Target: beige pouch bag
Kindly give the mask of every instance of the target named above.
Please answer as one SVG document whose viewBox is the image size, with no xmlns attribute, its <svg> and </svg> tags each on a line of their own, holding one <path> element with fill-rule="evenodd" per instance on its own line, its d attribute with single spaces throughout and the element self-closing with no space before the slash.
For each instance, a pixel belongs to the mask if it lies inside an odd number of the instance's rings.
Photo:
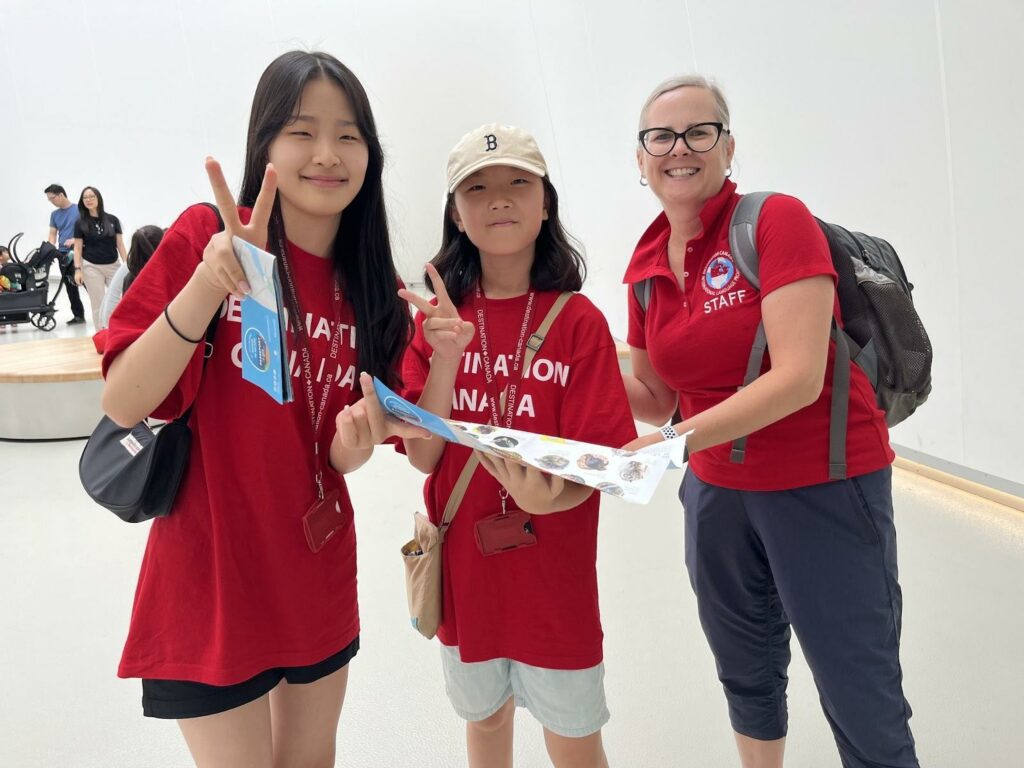
<svg viewBox="0 0 1024 768">
<path fill-rule="evenodd" d="M 464 495 L 470 479 L 480 461 L 474 453 L 469 459 L 458 480 L 446 507 L 441 526 L 436 526 L 422 513 L 415 513 L 414 538 L 401 547 L 406 573 L 407 596 L 410 619 L 413 628 L 429 639 L 434 637 L 441 622 L 443 594 L 442 587 L 442 547 L 445 534 Z"/>
</svg>

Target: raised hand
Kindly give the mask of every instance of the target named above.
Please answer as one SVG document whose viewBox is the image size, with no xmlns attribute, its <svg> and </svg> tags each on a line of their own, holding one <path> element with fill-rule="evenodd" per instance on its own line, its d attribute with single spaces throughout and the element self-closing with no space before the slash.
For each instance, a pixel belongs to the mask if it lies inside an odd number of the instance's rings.
<svg viewBox="0 0 1024 768">
<path fill-rule="evenodd" d="M 398 291 L 400 297 L 412 304 L 426 317 L 423 324 L 424 336 L 436 355 L 451 360 L 459 359 L 472 339 L 475 329 L 473 324 L 460 318 L 457 309 L 449 296 L 442 280 L 435 267 L 428 263 L 426 269 L 430 277 L 437 300 L 436 305 L 404 288 Z"/>
<path fill-rule="evenodd" d="M 508 492 L 520 509 L 535 515 L 548 514 L 557 511 L 552 505 L 565 490 L 566 482 L 561 478 L 541 471 L 533 467 L 510 460 L 478 452 L 480 463 Z"/>
<path fill-rule="evenodd" d="M 199 270 L 210 287 L 225 294 L 230 293 L 240 296 L 250 293 L 250 289 L 243 270 L 234 253 L 231 240 L 234 235 L 260 248 L 266 248 L 269 222 L 276 194 L 277 182 L 276 172 L 271 164 L 267 165 L 260 190 L 248 224 L 242 224 L 238 212 L 237 206 L 224 177 L 220 164 L 211 157 L 206 160 L 206 169 L 217 206 L 225 225 L 224 231 L 213 235 L 206 247 Z"/>
<path fill-rule="evenodd" d="M 365 372 L 360 374 L 360 385 L 363 395 L 363 399 L 341 410 L 336 419 L 337 431 L 342 444 L 347 449 L 368 449 L 394 436 L 405 438 L 430 438 L 430 433 L 423 429 L 406 423 L 387 415 L 380 404 L 373 386 L 372 377 Z"/>
</svg>

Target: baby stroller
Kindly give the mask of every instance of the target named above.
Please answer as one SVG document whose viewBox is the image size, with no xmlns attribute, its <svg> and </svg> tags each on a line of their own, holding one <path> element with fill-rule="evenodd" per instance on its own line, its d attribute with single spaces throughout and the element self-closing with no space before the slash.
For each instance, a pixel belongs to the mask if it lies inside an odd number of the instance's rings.
<svg viewBox="0 0 1024 768">
<path fill-rule="evenodd" d="M 48 298 L 50 284 L 49 277 L 51 268 L 55 263 L 60 271 L 59 259 L 60 253 L 50 242 L 44 242 L 23 260 L 17 256 L 17 244 L 24 233 L 19 233 L 12 238 L 8 246 L 12 261 L 0 268 L 0 275 L 7 280 L 0 282 L 10 286 L 0 291 L 0 325 L 17 324 L 27 322 L 44 331 L 52 331 L 56 325 L 54 304 L 63 286 L 63 281 L 59 281 L 53 296 Z"/>
</svg>

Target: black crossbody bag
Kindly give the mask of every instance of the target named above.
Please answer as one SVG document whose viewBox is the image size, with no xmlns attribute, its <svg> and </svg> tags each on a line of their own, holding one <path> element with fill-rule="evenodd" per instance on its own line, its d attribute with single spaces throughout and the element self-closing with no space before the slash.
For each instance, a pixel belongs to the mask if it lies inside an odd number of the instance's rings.
<svg viewBox="0 0 1024 768">
<path fill-rule="evenodd" d="M 130 428 L 121 427 L 106 416 L 101 419 L 88 440 L 79 461 L 79 476 L 85 491 L 96 502 L 127 522 L 135 523 L 169 515 L 189 459 L 192 436 L 188 423 L 194 403 L 182 415 L 155 431 L 149 427 L 145 420 Z M 219 311 L 213 317 L 206 331 L 203 369 L 212 353 Z M 205 204 L 216 213 L 220 232 L 225 228 L 216 206 Z"/>
</svg>

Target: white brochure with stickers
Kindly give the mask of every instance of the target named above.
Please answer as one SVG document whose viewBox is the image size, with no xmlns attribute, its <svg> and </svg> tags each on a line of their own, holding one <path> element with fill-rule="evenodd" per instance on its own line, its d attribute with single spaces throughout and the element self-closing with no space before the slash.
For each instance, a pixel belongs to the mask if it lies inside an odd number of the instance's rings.
<svg viewBox="0 0 1024 768">
<path fill-rule="evenodd" d="M 442 438 L 488 454 L 513 460 L 634 503 L 644 504 L 648 502 L 665 472 L 670 469 L 680 469 L 684 464 L 685 435 L 635 451 L 631 451 L 506 428 L 442 418 L 422 409 L 399 396 L 375 378 L 374 385 L 377 396 L 387 414 L 420 427 Z"/>
</svg>

